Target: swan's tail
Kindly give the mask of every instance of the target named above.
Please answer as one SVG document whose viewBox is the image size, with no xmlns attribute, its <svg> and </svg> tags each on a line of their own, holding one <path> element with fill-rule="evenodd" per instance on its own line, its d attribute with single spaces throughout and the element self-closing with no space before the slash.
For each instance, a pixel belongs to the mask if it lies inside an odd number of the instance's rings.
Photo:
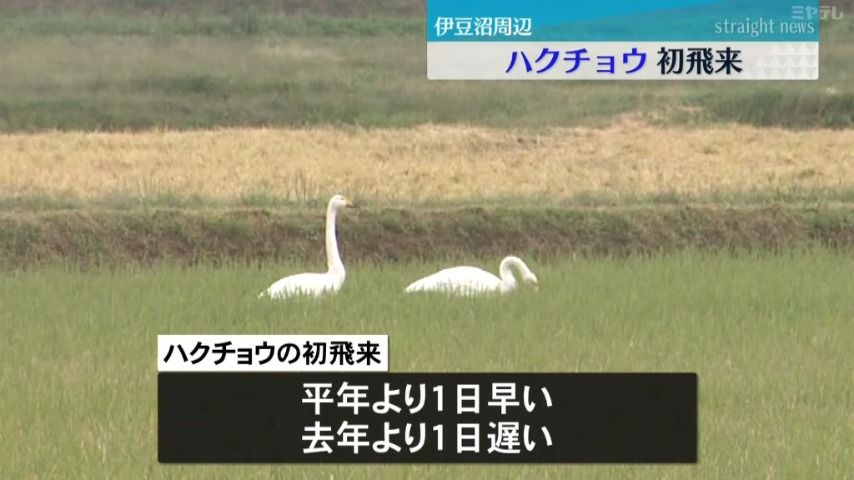
<svg viewBox="0 0 854 480">
<path fill-rule="evenodd" d="M 270 296 L 270 290 L 269 288 L 259 293 L 259 294 L 257 298 L 260 299 L 269 298 Z"/>
</svg>

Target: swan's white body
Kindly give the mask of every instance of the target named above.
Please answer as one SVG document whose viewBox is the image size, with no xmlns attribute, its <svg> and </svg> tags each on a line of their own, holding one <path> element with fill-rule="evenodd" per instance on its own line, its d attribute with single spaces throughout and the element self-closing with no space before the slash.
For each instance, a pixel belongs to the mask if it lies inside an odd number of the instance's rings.
<svg viewBox="0 0 854 480">
<path fill-rule="evenodd" d="M 404 289 L 407 293 L 422 292 L 440 292 L 458 295 L 478 295 L 492 293 L 508 293 L 514 290 L 518 285 L 511 269 L 515 268 L 521 273 L 523 281 L 536 285 L 538 281 L 536 276 L 520 258 L 513 256 L 508 256 L 501 261 L 499 269 L 500 277 L 479 268 L 470 266 L 461 266 L 448 268 L 414 282 Z"/>
<path fill-rule="evenodd" d="M 305 273 L 288 276 L 277 281 L 259 295 L 259 298 L 268 297 L 275 299 L 281 299 L 299 295 L 304 296 L 318 296 L 337 293 L 345 282 L 346 272 L 338 250 L 336 234 L 336 221 L 337 213 L 345 207 L 354 205 L 341 195 L 335 195 L 329 201 L 326 214 L 325 244 L 327 257 L 328 271 L 324 273 Z"/>
<path fill-rule="evenodd" d="M 285 277 L 275 282 L 266 290 L 259 295 L 259 298 L 268 297 L 275 299 L 281 299 L 300 295 L 317 297 L 326 294 L 333 293 L 337 293 L 340 289 L 344 282 L 346 274 L 344 273 L 339 274 L 328 272 L 326 273 L 307 273 L 297 274 Z"/>
</svg>

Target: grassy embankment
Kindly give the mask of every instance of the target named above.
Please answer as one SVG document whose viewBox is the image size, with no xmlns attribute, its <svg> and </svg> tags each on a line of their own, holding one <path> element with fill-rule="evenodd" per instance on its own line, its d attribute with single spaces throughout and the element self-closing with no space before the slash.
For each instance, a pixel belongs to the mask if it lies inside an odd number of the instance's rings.
<svg viewBox="0 0 854 480">
<path fill-rule="evenodd" d="M 7 194 L 0 210 L 0 256 L 5 264 L 17 267 L 66 260 L 81 264 L 142 262 L 170 259 L 184 262 L 282 259 L 319 261 L 322 254 L 323 205 L 329 194 L 342 191 L 365 207 L 342 217 L 340 236 L 348 261 L 380 261 L 475 255 L 485 257 L 516 251 L 544 255 L 645 253 L 686 248 L 781 248 L 814 243 L 849 250 L 854 244 L 854 137 L 849 130 L 790 131 L 728 125 L 697 129 L 653 127 L 627 121 L 605 129 L 544 129 L 533 135 L 516 130 L 440 126 L 394 129 L 221 130 L 212 132 L 65 133 L 0 135 L 0 186 Z"/>
<path fill-rule="evenodd" d="M 663 231 L 663 250 L 675 245 L 697 246 L 698 232 L 721 231 L 722 247 L 777 243 L 777 237 L 846 246 L 850 243 L 851 157 L 852 94 L 850 78 L 854 31 L 849 20 L 824 23 L 819 82 L 662 83 L 560 82 L 432 82 L 425 80 L 424 29 L 420 2 L 354 2 L 341 9 L 329 2 L 263 2 L 256 4 L 128 1 L 115 4 L 78 0 L 32 9 L 13 1 L 0 8 L 0 130 L 16 133 L 0 135 L 0 196 L 4 262 L 19 265 L 66 257 L 83 263 L 149 258 L 149 254 L 125 255 L 145 239 L 171 256 L 194 259 L 215 256 L 304 258 L 300 231 L 317 231 L 317 219 L 306 227 L 301 211 L 317 211 L 325 196 L 340 190 L 372 206 L 364 216 L 375 227 L 363 242 L 388 241 L 413 223 L 415 232 L 432 231 L 437 238 L 462 238 L 457 245 L 436 245 L 435 255 L 462 254 L 485 231 L 500 248 L 515 249 L 541 243 L 553 252 L 553 240 L 531 241 L 538 236 L 555 238 L 587 225 L 610 225 L 582 245 L 569 238 L 558 251 L 603 251 L 650 250 L 633 232 Z M 441 229 L 423 207 L 501 206 L 556 207 L 558 212 L 496 214 L 509 233 L 468 215 L 445 211 Z M 731 229 L 750 208 L 732 212 L 727 207 L 766 206 L 786 203 L 783 216 L 757 215 L 747 223 L 765 225 L 747 235 Z M 718 207 L 699 224 L 679 220 L 698 216 L 668 213 L 656 207 L 703 203 Z M 246 233 L 257 221 L 239 218 L 242 208 L 264 209 L 277 226 Z M 49 130 L 144 130 L 141 134 L 59 134 Z M 613 221 L 579 207 L 622 207 Z M 270 130 L 175 132 L 171 130 L 268 126 Z M 407 258 L 425 253 L 422 247 L 390 248 L 392 257 Z M 731 126 L 730 122 L 803 129 L 795 132 Z M 410 215 L 378 210 L 417 207 Z M 621 126 L 592 130 L 616 122 Z"/>
</svg>

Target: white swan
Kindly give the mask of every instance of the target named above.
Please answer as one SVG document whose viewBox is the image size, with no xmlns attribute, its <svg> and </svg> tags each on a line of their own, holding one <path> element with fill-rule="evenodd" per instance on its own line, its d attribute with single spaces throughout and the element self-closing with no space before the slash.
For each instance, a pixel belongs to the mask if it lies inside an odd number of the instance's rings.
<svg viewBox="0 0 854 480">
<path fill-rule="evenodd" d="M 310 295 L 315 297 L 329 293 L 337 293 L 340 289 L 344 282 L 346 274 L 344 266 L 339 254 L 336 236 L 336 218 L 339 211 L 346 207 L 356 207 L 351 202 L 341 195 L 334 195 L 329 201 L 326 213 L 325 241 L 328 269 L 327 273 L 305 273 L 288 276 L 281 279 L 272 284 L 269 288 L 259 294 L 259 298 L 268 297 L 275 299 L 280 299 L 298 295 Z"/>
<path fill-rule="evenodd" d="M 405 292 L 409 293 L 418 292 L 442 292 L 460 295 L 474 295 L 490 293 L 507 293 L 513 291 L 516 287 L 517 283 L 512 271 L 514 267 L 520 272 L 524 282 L 538 286 L 538 280 L 536 276 L 521 259 L 515 256 L 507 256 L 501 261 L 499 269 L 500 278 L 479 268 L 468 266 L 461 266 L 444 269 L 436 273 L 418 280 L 406 287 Z"/>
</svg>

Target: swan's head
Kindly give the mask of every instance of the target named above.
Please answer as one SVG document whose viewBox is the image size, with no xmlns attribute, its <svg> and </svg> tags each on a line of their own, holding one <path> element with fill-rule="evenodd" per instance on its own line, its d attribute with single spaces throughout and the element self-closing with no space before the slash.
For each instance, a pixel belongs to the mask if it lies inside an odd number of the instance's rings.
<svg viewBox="0 0 854 480">
<path fill-rule="evenodd" d="M 502 262 L 500 267 L 502 270 L 512 266 L 517 268 L 523 283 L 533 286 L 536 290 L 538 287 L 538 279 L 536 275 L 519 257 L 513 256 L 507 256 Z"/>
<path fill-rule="evenodd" d="M 533 286 L 534 290 L 539 288 L 538 278 L 533 272 L 529 271 L 527 273 L 523 275 L 523 281 L 528 284 Z"/>
<path fill-rule="evenodd" d="M 536 290 L 539 288 L 538 279 L 536 275 L 525 265 L 524 267 L 520 269 L 522 274 L 521 278 L 523 282 L 531 286 Z"/>
<path fill-rule="evenodd" d="M 337 211 L 347 207 L 356 208 L 356 205 L 348 199 L 342 195 L 336 194 L 330 199 L 329 204 L 330 208 Z"/>
</svg>

